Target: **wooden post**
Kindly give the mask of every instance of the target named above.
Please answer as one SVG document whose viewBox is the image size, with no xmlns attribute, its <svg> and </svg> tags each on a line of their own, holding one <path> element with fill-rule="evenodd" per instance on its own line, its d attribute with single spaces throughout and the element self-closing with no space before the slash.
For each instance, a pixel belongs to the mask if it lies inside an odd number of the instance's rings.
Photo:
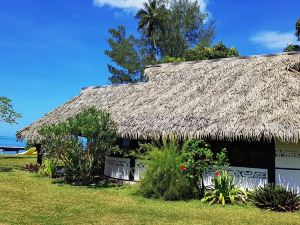
<svg viewBox="0 0 300 225">
<path fill-rule="evenodd" d="M 275 183 L 275 142 L 273 138 L 269 149 L 269 154 L 268 171 L 268 183 L 276 184 Z"/>
<path fill-rule="evenodd" d="M 130 167 L 129 180 L 133 180 L 132 181 L 134 180 L 134 176 L 135 164 L 135 159 L 132 159 L 131 157 L 130 162 Z"/>
<path fill-rule="evenodd" d="M 35 148 L 36 146 L 37 156 L 37 164 L 38 164 L 42 165 L 42 161 L 43 153 L 41 148 L 41 144 L 36 144 Z"/>
</svg>

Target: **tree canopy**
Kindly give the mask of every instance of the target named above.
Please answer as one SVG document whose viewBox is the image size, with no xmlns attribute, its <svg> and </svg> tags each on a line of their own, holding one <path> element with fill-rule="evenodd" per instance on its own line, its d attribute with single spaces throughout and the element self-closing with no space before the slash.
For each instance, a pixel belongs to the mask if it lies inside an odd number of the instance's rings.
<svg viewBox="0 0 300 225">
<path fill-rule="evenodd" d="M 143 73 L 144 65 L 151 62 L 148 58 L 147 50 L 143 47 L 142 40 L 136 38 L 132 35 L 126 36 L 126 31 L 125 27 L 121 25 L 114 29 L 109 29 L 110 39 L 109 37 L 108 42 L 110 49 L 105 51 L 105 54 L 110 57 L 111 61 L 117 65 L 115 66 L 108 63 L 108 69 L 112 76 L 109 79 L 112 84 L 116 83 L 120 84 L 125 83 L 132 83 L 143 80 Z"/>
<path fill-rule="evenodd" d="M 151 65 L 163 62 L 176 61 L 186 61 L 238 56 L 237 50 L 233 48 L 227 48 L 224 44 L 220 43 L 212 46 L 215 30 L 214 22 L 208 19 L 208 14 L 202 11 L 200 2 L 191 0 L 148 0 L 136 14 L 138 36 L 131 35 L 127 36 L 125 27 L 121 25 L 114 29 L 109 29 L 110 36 L 108 42 L 110 49 L 104 52 L 110 58 L 113 63 L 108 65 L 108 69 L 111 74 L 109 79 L 112 84 L 129 83 L 143 81 L 144 77 L 143 74 L 146 65 Z"/>
<path fill-rule="evenodd" d="M 177 62 L 190 61 L 205 60 L 221 58 L 235 57 L 239 56 L 239 55 L 238 51 L 234 48 L 233 47 L 229 48 L 225 46 L 222 42 L 219 43 L 210 47 L 205 47 L 201 45 L 199 45 L 192 49 L 190 49 L 184 52 L 183 57 L 165 57 L 163 60 L 164 63 Z"/>
<path fill-rule="evenodd" d="M 5 122 L 11 124 L 16 123 L 17 119 L 21 117 L 21 115 L 14 110 L 12 105 L 11 100 L 4 96 L 0 96 L 0 121 Z"/>
</svg>

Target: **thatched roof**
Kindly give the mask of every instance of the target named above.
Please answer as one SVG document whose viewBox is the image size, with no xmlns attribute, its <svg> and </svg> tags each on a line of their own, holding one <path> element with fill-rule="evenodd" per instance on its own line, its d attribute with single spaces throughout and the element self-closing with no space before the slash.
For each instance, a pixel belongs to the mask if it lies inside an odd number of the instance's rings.
<svg viewBox="0 0 300 225">
<path fill-rule="evenodd" d="M 29 126 L 18 132 L 19 137 L 39 141 L 38 129 L 45 124 L 57 123 L 77 113 L 85 107 L 92 106 L 109 111 L 118 125 L 118 132 L 121 137 L 137 138 L 141 139 L 156 138 L 173 133 L 179 138 L 202 137 L 237 139 L 259 139 L 263 137 L 268 139 L 277 138 L 283 141 L 298 142 L 300 134 L 300 71 L 300 54 L 295 52 L 287 54 L 244 57 L 237 58 L 178 63 L 163 64 L 148 68 L 145 73 L 149 80 L 144 83 L 98 87 L 91 87 L 83 89 L 79 96 L 72 99 Z"/>
</svg>

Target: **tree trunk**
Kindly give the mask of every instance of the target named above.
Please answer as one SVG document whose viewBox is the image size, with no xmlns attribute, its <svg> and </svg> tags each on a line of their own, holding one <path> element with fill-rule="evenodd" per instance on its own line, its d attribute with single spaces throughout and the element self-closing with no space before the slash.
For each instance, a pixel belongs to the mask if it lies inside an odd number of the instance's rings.
<svg viewBox="0 0 300 225">
<path fill-rule="evenodd" d="M 37 156 L 37 164 L 43 165 L 42 164 L 43 152 L 42 151 L 41 144 L 36 144 L 35 148 L 36 146 Z"/>
<path fill-rule="evenodd" d="M 153 32 L 151 36 L 152 36 L 153 45 L 154 49 L 155 57 L 156 62 L 158 62 L 157 47 L 155 39 L 155 35 Z"/>
</svg>

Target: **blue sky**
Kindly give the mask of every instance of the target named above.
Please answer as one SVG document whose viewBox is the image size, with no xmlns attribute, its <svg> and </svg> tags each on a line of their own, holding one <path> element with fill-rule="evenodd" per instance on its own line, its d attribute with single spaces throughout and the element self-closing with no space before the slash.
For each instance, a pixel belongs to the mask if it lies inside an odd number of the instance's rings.
<svg viewBox="0 0 300 225">
<path fill-rule="evenodd" d="M 128 33 L 136 33 L 136 20 L 132 18 L 137 8 L 142 5 L 143 0 L 13 0 L 0 0 L 0 80 L 1 84 L 0 95 L 4 95 L 12 99 L 16 110 L 22 114 L 23 118 L 19 120 L 19 124 L 13 125 L 0 124 L 0 135 L 14 135 L 17 130 L 33 122 L 74 96 L 79 94 L 82 87 L 108 84 L 108 77 L 107 64 L 110 60 L 104 55 L 104 51 L 107 47 L 108 29 L 121 24 L 125 25 Z M 241 55 L 248 55 L 281 52 L 287 43 L 294 43 L 296 39 L 293 34 L 295 21 L 300 17 L 300 1 L 292 0 L 239 0 L 201 0 L 203 10 L 209 13 L 211 19 L 215 20 L 217 32 L 215 42 L 222 41 L 227 45 L 236 47 Z"/>
</svg>

